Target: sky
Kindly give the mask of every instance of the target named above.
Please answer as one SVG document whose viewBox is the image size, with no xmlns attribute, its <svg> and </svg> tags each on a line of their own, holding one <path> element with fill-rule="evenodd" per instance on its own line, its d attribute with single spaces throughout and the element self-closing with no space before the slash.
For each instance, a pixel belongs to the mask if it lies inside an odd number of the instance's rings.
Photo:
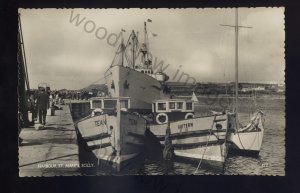
<svg viewBox="0 0 300 193">
<path fill-rule="evenodd" d="M 169 75 L 169 81 L 185 81 L 185 79 L 178 80 L 178 76 L 174 78 L 176 71 L 187 74 L 200 82 L 234 82 L 234 28 L 221 26 L 220 24 L 235 25 L 235 10 L 230 8 L 224 9 L 198 9 L 190 8 L 188 9 L 19 9 L 20 15 L 30 84 L 30 88 L 37 88 L 38 84 L 44 82 L 49 83 L 52 89 L 81 89 L 93 83 L 104 83 L 104 72 L 111 64 L 121 40 L 118 36 L 123 28 L 125 29 L 124 36 L 126 41 L 132 30 L 139 31 L 139 39 L 143 40 L 143 22 L 152 19 L 147 24 L 149 36 L 150 51 L 157 62 L 164 61 L 165 73 Z M 284 49 L 285 34 L 284 27 L 284 7 L 279 8 L 239 8 L 239 25 L 253 27 L 251 28 L 239 28 L 239 82 L 265 83 L 284 83 L 285 68 Z M 153 33 L 158 35 L 154 38 Z"/>
</svg>

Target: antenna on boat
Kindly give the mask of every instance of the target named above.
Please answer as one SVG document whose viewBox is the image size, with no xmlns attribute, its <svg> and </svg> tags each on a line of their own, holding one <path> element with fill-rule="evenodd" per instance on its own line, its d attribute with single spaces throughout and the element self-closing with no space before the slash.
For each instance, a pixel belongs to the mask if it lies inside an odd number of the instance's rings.
<svg viewBox="0 0 300 193">
<path fill-rule="evenodd" d="M 134 69 L 135 67 L 135 38 L 136 38 L 134 30 L 132 30 L 132 65 Z"/>
<path fill-rule="evenodd" d="M 124 41 L 123 32 L 127 32 L 123 29 L 121 29 L 121 39 L 122 37 L 121 42 L 121 48 L 122 54 L 121 58 L 122 62 L 122 66 L 124 66 L 124 60 L 125 48 Z"/>
<path fill-rule="evenodd" d="M 238 58 L 238 36 L 239 28 L 251 28 L 253 27 L 246 26 L 242 26 L 238 25 L 238 8 L 235 8 L 235 25 L 231 25 L 219 24 L 222 26 L 230 27 L 234 27 L 235 29 L 235 105 L 234 109 L 237 117 L 238 107 Z"/>
<path fill-rule="evenodd" d="M 149 53 L 149 43 L 147 29 L 147 23 L 146 25 L 147 22 L 144 22 L 144 41 L 146 48 L 147 53 Z M 151 21 L 151 22 L 153 21 L 148 19 L 148 22 Z"/>
</svg>

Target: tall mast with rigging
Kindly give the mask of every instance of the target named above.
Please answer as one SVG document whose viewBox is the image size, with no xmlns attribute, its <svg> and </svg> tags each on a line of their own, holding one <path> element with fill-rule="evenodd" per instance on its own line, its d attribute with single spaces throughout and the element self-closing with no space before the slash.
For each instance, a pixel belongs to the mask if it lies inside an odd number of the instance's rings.
<svg viewBox="0 0 300 193">
<path fill-rule="evenodd" d="M 235 111 L 237 116 L 238 110 L 238 58 L 239 60 L 238 55 L 238 34 L 239 30 L 238 21 L 238 8 L 235 8 Z"/>
<path fill-rule="evenodd" d="M 251 28 L 253 27 L 246 26 L 242 26 L 237 23 L 239 23 L 238 16 L 238 8 L 235 8 L 235 25 L 227 25 L 221 24 L 221 26 L 234 27 L 235 29 L 235 101 L 234 110 L 237 117 L 238 109 L 238 81 L 239 83 L 238 77 L 239 73 L 238 66 L 239 59 L 238 54 L 238 38 L 239 28 Z"/>
<path fill-rule="evenodd" d="M 145 21 L 144 23 L 144 40 L 146 51 L 145 60 L 148 60 L 149 46 L 148 35 L 147 30 L 147 26 Z"/>
<path fill-rule="evenodd" d="M 132 65 L 134 69 L 135 67 L 135 44 L 136 38 L 135 40 L 136 36 L 135 38 L 135 33 L 136 32 L 132 31 Z"/>
<path fill-rule="evenodd" d="M 122 61 L 122 66 L 124 66 L 124 61 L 125 47 L 124 43 L 123 30 L 121 32 L 122 40 L 121 38 L 122 43 L 121 41 L 121 46 L 122 55 L 121 58 L 122 56 L 121 61 L 122 59 L 121 63 Z"/>
</svg>

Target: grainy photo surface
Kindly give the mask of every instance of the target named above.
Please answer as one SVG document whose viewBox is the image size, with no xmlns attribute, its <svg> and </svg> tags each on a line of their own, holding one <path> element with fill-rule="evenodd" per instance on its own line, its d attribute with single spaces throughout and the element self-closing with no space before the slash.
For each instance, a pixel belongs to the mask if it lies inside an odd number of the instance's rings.
<svg viewBox="0 0 300 193">
<path fill-rule="evenodd" d="M 19 101 L 19 176 L 124 175 L 210 175 L 214 174 L 231 175 L 285 175 L 285 99 L 284 8 L 241 8 L 166 9 L 19 9 L 18 57 L 19 69 L 19 83 L 18 87 Z"/>
</svg>

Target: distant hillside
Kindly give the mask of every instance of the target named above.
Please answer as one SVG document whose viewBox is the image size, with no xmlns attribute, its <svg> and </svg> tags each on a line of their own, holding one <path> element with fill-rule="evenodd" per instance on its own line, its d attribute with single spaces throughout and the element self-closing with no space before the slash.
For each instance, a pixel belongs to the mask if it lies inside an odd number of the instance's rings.
<svg viewBox="0 0 300 193">
<path fill-rule="evenodd" d="M 81 89 L 81 91 L 94 91 L 92 90 L 102 91 L 106 93 L 107 93 L 107 86 L 104 84 L 92 84 L 86 87 Z"/>
<path fill-rule="evenodd" d="M 198 95 L 207 95 L 208 93 L 215 94 L 231 94 L 235 92 L 234 83 L 201 83 L 193 84 L 187 83 L 187 84 L 179 82 L 169 82 L 167 83 L 171 90 L 171 94 L 179 96 L 191 96 L 194 92 Z M 284 94 L 285 90 L 285 85 L 271 84 L 265 84 L 259 83 L 261 84 L 247 83 L 239 83 L 239 90 L 240 94 L 254 94 L 254 90 L 256 94 Z M 80 90 L 82 91 L 97 91 L 103 92 L 107 94 L 109 90 L 105 84 L 92 84 Z"/>
</svg>

